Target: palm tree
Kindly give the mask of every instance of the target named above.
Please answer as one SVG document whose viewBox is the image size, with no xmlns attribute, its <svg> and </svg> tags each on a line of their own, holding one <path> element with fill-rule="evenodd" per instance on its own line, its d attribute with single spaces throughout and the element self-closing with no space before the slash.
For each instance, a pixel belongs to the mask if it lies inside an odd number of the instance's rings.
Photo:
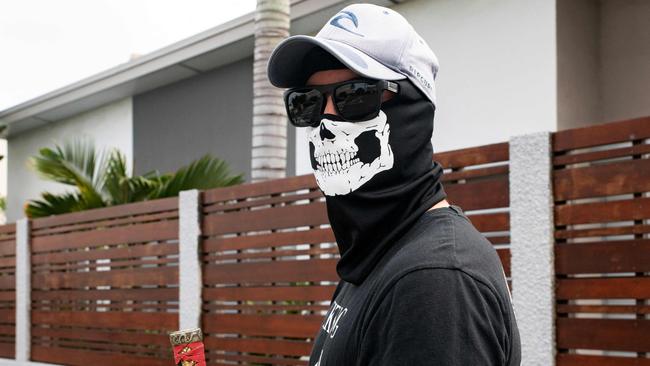
<svg viewBox="0 0 650 366">
<path fill-rule="evenodd" d="M 42 148 L 38 155 L 31 158 L 30 162 L 32 166 L 42 178 L 74 187 L 72 191 L 59 194 L 44 192 L 41 199 L 31 200 L 25 207 L 25 215 L 32 218 L 141 201 L 178 195 L 180 191 L 191 189 L 207 189 L 235 185 L 243 182 L 243 174 L 231 175 L 226 161 L 206 155 L 173 173 L 163 174 L 153 171 L 140 176 L 131 176 L 127 168 L 125 155 L 116 149 L 97 151 L 90 140 L 77 140 L 52 148 Z"/>
<path fill-rule="evenodd" d="M 289 35 L 290 17 L 290 0 L 257 0 L 254 33 L 255 37 L 253 75 L 253 117 L 251 178 L 253 182 L 269 179 L 281 178 L 286 176 L 287 133 L 287 118 L 282 99 L 282 90 L 271 85 L 266 74 L 267 65 L 270 55 L 277 44 Z"/>
</svg>

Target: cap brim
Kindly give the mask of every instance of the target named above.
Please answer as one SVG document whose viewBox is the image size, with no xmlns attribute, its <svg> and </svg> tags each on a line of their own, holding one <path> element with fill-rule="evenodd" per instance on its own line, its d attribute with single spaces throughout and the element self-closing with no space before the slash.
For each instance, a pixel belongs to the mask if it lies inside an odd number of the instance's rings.
<svg viewBox="0 0 650 366">
<path fill-rule="evenodd" d="M 299 86 L 307 80 L 302 71 L 304 67 L 303 60 L 306 54 L 315 47 L 320 47 L 335 57 L 349 68 L 362 76 L 375 79 L 396 80 L 406 79 L 406 76 L 390 69 L 361 51 L 342 42 L 302 35 L 298 35 L 287 38 L 277 45 L 270 57 L 267 70 L 270 83 L 277 87 L 284 88 Z"/>
</svg>

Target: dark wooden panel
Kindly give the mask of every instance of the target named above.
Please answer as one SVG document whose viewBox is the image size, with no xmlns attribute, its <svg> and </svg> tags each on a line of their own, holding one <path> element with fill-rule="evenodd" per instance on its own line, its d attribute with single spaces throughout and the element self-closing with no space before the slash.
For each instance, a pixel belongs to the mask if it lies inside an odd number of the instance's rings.
<svg viewBox="0 0 650 366">
<path fill-rule="evenodd" d="M 112 286 L 116 287 L 148 285 L 158 285 L 162 286 L 167 285 L 178 284 L 178 266 L 171 266 L 169 267 L 145 268 L 105 271 L 79 272 L 57 273 L 38 273 L 32 275 L 32 284 L 34 289 L 45 288 L 55 289 L 62 288 L 69 288 L 89 286 Z"/>
<path fill-rule="evenodd" d="M 445 168 L 460 168 L 469 166 L 509 160 L 509 146 L 507 142 L 455 150 L 446 152 L 434 153 L 433 160 L 437 161 Z"/>
<path fill-rule="evenodd" d="M 109 219 L 110 218 L 115 218 L 143 214 L 150 214 L 163 211 L 177 210 L 178 206 L 178 197 L 171 197 L 169 198 L 140 202 L 89 210 L 84 211 L 58 215 L 35 219 L 30 222 L 31 229 L 35 230 L 57 226 Z"/>
<path fill-rule="evenodd" d="M 625 235 L 650 233 L 650 225 L 627 225 L 623 226 L 599 228 L 564 230 L 555 229 L 555 238 L 559 239 L 578 238 L 596 237 Z"/>
<path fill-rule="evenodd" d="M 509 277 L 511 276 L 511 254 L 510 249 L 497 249 L 497 255 L 498 253 L 500 259 L 506 276 Z"/>
<path fill-rule="evenodd" d="M 315 337 L 324 317 L 317 315 L 254 315 L 232 314 L 204 314 L 203 319 L 204 332 L 209 333 L 232 333 L 246 335 L 270 336 L 293 337 Z"/>
<path fill-rule="evenodd" d="M 615 122 L 594 126 L 590 126 L 560 131 L 553 134 L 553 151 L 557 152 L 566 150 L 590 147 L 628 141 L 644 139 L 650 137 L 650 117 L 643 117 L 634 119 Z"/>
<path fill-rule="evenodd" d="M 236 212 L 225 214 L 204 216 L 202 227 L 202 233 L 205 235 L 215 235 L 229 233 L 236 233 L 250 231 L 256 231 L 270 229 L 276 229 L 325 224 L 329 224 L 325 203 L 319 201 L 318 203 L 263 209 L 252 211 Z"/>
<path fill-rule="evenodd" d="M 279 232 L 268 234 L 263 234 L 233 237 L 217 237 L 207 238 L 203 240 L 203 248 L 205 252 L 216 252 L 228 250 L 237 250 L 257 248 L 267 248 L 276 246 L 302 244 L 314 244 L 326 242 L 334 242 L 335 238 L 333 232 L 330 228 L 319 228 L 306 230 L 287 232 Z"/>
<path fill-rule="evenodd" d="M 212 351 L 220 350 L 238 352 L 244 352 L 265 354 L 292 355 L 296 356 L 309 355 L 311 351 L 312 343 L 303 341 L 281 340 L 275 339 L 253 338 L 242 339 L 232 338 L 205 337 L 204 343 L 207 350 Z"/>
<path fill-rule="evenodd" d="M 556 283 L 556 295 L 558 299 L 613 299 L 617 298 L 640 299 L 645 299 L 650 298 L 650 277 L 624 277 L 620 278 L 588 278 L 558 279 Z"/>
<path fill-rule="evenodd" d="M 560 201 L 582 198 L 607 196 L 638 192 L 650 191 L 650 159 L 640 159 L 572 169 L 558 170 L 554 171 L 553 184 L 555 200 Z"/>
<path fill-rule="evenodd" d="M 138 356 L 133 355 L 80 349 L 75 349 L 56 347 L 48 347 L 37 345 L 31 345 L 31 361 L 56 363 L 74 366 L 88 366 L 86 365 L 101 366 L 130 365 L 149 366 L 168 366 L 173 363 L 173 357 L 170 346 L 169 356 L 164 358 L 158 358 Z"/>
<path fill-rule="evenodd" d="M 468 215 L 468 217 L 477 230 L 481 232 L 509 231 L 510 227 L 510 217 L 508 212 L 499 212 L 501 213 L 480 214 Z"/>
<path fill-rule="evenodd" d="M 15 233 L 15 223 L 11 223 L 11 224 L 0 225 L 0 236 L 2 236 L 2 234 L 10 235 L 14 235 Z"/>
<path fill-rule="evenodd" d="M 178 288 L 152 288 L 130 289 L 113 289 L 107 290 L 95 290 L 91 289 L 77 290 L 40 291 L 35 289 L 31 293 L 32 300 L 37 301 L 42 301 L 46 300 L 51 301 L 55 300 L 64 301 L 104 300 L 119 301 L 125 301 L 129 300 L 138 301 L 171 301 L 178 300 L 179 292 Z"/>
<path fill-rule="evenodd" d="M 31 334 L 35 337 L 50 337 L 55 338 L 78 339 L 86 341 L 98 341 L 116 343 L 124 343 L 148 345 L 156 345 L 163 348 L 170 347 L 169 336 L 166 334 L 149 334 L 141 332 L 125 332 L 118 330 L 100 330 L 82 329 L 76 328 L 72 329 L 66 328 L 52 328 L 32 327 Z"/>
<path fill-rule="evenodd" d="M 338 259 L 317 259 L 313 260 L 279 261 L 230 264 L 212 265 L 205 266 L 203 273 L 204 283 L 258 283 L 281 282 L 324 281 L 338 281 L 339 279 L 335 269 Z"/>
<path fill-rule="evenodd" d="M 489 176 L 506 175 L 509 173 L 509 165 L 501 165 L 497 166 L 484 168 L 466 169 L 445 173 L 442 178 L 442 182 L 456 181 L 466 179 L 464 180 L 483 177 Z"/>
<path fill-rule="evenodd" d="M 562 353 L 557 355 L 557 366 L 650 366 L 650 358 L 645 358 L 618 357 L 612 356 L 594 356 L 588 355 L 568 354 Z"/>
<path fill-rule="evenodd" d="M 336 287 L 337 286 L 279 286 L 257 287 L 233 287 L 207 288 L 203 289 L 203 299 L 212 301 L 216 300 L 223 301 L 277 301 L 286 300 L 309 301 L 329 301 Z"/>
<path fill-rule="evenodd" d="M 178 220 L 167 221 L 128 226 L 97 230 L 70 233 L 66 234 L 37 237 L 31 238 L 32 253 L 50 251 L 63 249 L 80 248 L 91 246 L 109 245 L 161 240 L 169 240 L 178 238 Z"/>
<path fill-rule="evenodd" d="M 169 331 L 178 330 L 178 313 L 142 312 L 107 312 L 63 311 L 43 311 L 33 310 L 31 313 L 32 324 L 43 324 L 101 328 L 108 328 L 124 330 L 131 329 Z"/>
<path fill-rule="evenodd" d="M 509 207 L 509 183 L 507 175 L 502 177 L 491 178 L 479 181 L 473 181 L 468 183 L 447 185 L 444 188 L 447 194 L 447 200 L 451 203 L 459 206 L 466 211 L 492 208 Z"/>
<path fill-rule="evenodd" d="M 584 244 L 564 244 L 555 246 L 555 263 L 556 273 L 561 274 L 594 273 L 639 272 L 646 272 L 650 271 L 650 239 L 639 239 L 641 240 L 618 241 L 604 242 Z"/>
<path fill-rule="evenodd" d="M 178 244 L 156 243 L 157 244 L 136 245 L 123 248 L 117 248 L 113 247 L 105 249 L 92 250 L 90 251 L 82 250 L 71 252 L 56 252 L 36 253 L 31 256 L 31 263 L 35 265 L 42 264 L 49 264 L 70 262 L 91 260 L 104 259 L 137 258 L 153 256 L 162 256 L 178 254 Z"/>
<path fill-rule="evenodd" d="M 158 213 L 134 216 L 130 216 L 123 218 L 111 219 L 74 224 L 53 227 L 36 230 L 34 232 L 35 236 L 40 236 L 75 231 L 81 231 L 100 228 L 103 229 L 111 227 L 131 225 L 135 224 L 159 221 L 165 221 L 178 218 L 178 210 L 166 211 Z"/>
<path fill-rule="evenodd" d="M 297 176 L 254 183 L 244 184 L 228 187 L 214 189 L 203 192 L 202 197 L 202 201 L 205 205 L 217 202 L 224 201 L 243 199 L 260 196 L 276 194 L 304 189 L 317 187 L 315 177 L 311 174 Z"/>
<path fill-rule="evenodd" d="M 208 205 L 204 207 L 203 214 L 222 211 L 231 211 L 237 209 L 266 206 L 271 205 L 278 205 L 282 204 L 286 205 L 291 204 L 297 201 L 307 199 L 311 200 L 324 198 L 320 190 L 314 190 L 307 193 L 296 194 L 298 193 L 285 194 L 291 192 L 286 192 L 279 196 L 273 196 L 269 198 L 263 197 L 238 201 L 219 204 Z"/>
<path fill-rule="evenodd" d="M 584 153 L 564 155 L 560 155 L 553 158 L 553 164 L 557 166 L 562 165 L 566 165 L 587 162 L 608 159 L 617 158 L 627 156 L 640 155 L 650 153 L 650 145 L 633 145 L 633 146 L 588 152 Z"/>
<path fill-rule="evenodd" d="M 599 202 L 579 204 L 559 205 L 555 206 L 554 212 L 556 225 L 569 225 L 589 223 L 598 223 L 646 219 L 650 218 L 650 198 L 635 198 L 635 199 Z"/>
<path fill-rule="evenodd" d="M 13 309 L 0 309 L 0 320 L 1 318 L 3 322 L 11 322 L 11 323 L 15 322 L 15 310 Z"/>
<path fill-rule="evenodd" d="M 650 314 L 650 306 L 636 305 L 577 305 L 559 304 L 555 306 L 557 314 L 564 313 L 564 314 L 571 313 L 586 313 L 609 314 Z"/>
<path fill-rule="evenodd" d="M 10 239 L 12 240 L 6 240 L 0 241 L 0 256 L 4 256 L 15 255 L 16 244 L 15 239 Z"/>
<path fill-rule="evenodd" d="M 15 276 L 13 275 L 2 275 L 4 276 L 0 276 L 0 289 L 4 290 L 5 289 L 15 289 Z"/>
<path fill-rule="evenodd" d="M 557 347 L 562 348 L 573 349 L 577 348 L 582 349 L 611 350 L 641 352 L 650 351 L 650 320 L 640 319 L 591 319 L 569 318 L 557 318 Z"/>
<path fill-rule="evenodd" d="M 11 343 L 0 343 L 0 357 L 13 359 L 15 356 L 15 345 L 12 341 Z"/>
</svg>

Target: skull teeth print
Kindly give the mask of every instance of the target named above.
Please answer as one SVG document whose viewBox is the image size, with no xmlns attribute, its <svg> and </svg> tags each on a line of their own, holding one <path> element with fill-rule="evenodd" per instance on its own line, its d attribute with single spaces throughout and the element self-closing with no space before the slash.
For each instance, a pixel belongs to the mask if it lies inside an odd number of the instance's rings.
<svg viewBox="0 0 650 366">
<path fill-rule="evenodd" d="M 335 121 L 327 119 L 323 119 L 318 127 L 309 127 L 308 131 L 312 168 L 318 184 L 325 195 L 345 195 L 357 189 L 381 171 L 393 168 L 394 158 L 391 147 L 388 142 L 389 138 L 390 128 L 384 112 L 380 111 L 378 116 L 370 120 L 359 122 Z"/>
</svg>

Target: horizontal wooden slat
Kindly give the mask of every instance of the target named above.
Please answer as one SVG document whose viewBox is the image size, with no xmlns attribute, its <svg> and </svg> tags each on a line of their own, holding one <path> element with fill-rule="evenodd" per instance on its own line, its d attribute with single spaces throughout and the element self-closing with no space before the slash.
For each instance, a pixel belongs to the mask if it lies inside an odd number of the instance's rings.
<svg viewBox="0 0 650 366">
<path fill-rule="evenodd" d="M 12 343 L 0 343 L 0 357 L 5 358 L 13 359 L 15 356 L 15 345 L 12 341 Z"/>
<path fill-rule="evenodd" d="M 578 204 L 556 205 L 554 212 L 556 225 L 570 225 L 590 223 L 599 223 L 621 221 L 650 219 L 650 198 L 643 198 L 639 197 L 634 199 L 600 202 Z"/>
<path fill-rule="evenodd" d="M 308 255 L 311 256 L 316 256 L 320 257 L 325 254 L 334 255 L 338 255 L 339 251 L 337 247 L 333 247 L 325 248 L 313 247 L 305 249 L 268 250 L 264 251 L 230 253 L 228 254 L 220 254 L 209 259 L 215 259 L 219 261 L 231 260 L 235 259 L 242 260 L 268 258 L 273 258 L 277 259 L 281 258 L 288 259 L 293 259 L 298 256 Z"/>
<path fill-rule="evenodd" d="M 11 302 L 15 301 L 15 291 L 11 291 L 3 290 L 4 291 L 0 291 L 0 301 L 7 301 Z"/>
<path fill-rule="evenodd" d="M 281 340 L 275 339 L 251 338 L 243 339 L 218 337 L 205 337 L 204 342 L 206 349 L 212 352 L 219 350 L 238 352 L 260 353 L 262 354 L 266 353 L 282 355 L 292 355 L 296 356 L 309 355 L 311 351 L 312 343 L 303 341 Z"/>
<path fill-rule="evenodd" d="M 130 365 L 149 366 L 170 366 L 170 360 L 173 362 L 173 356 L 169 350 L 169 357 L 161 358 L 146 357 L 138 355 L 94 351 L 94 350 L 75 349 L 56 347 L 48 347 L 36 345 L 31 345 L 31 360 L 35 361 L 44 362 L 56 363 L 74 366 L 85 366 L 89 365 L 98 366 Z"/>
<path fill-rule="evenodd" d="M 222 283 L 220 284 L 233 283 L 258 283 L 281 282 L 324 281 L 338 281 L 338 276 L 336 272 L 336 267 L 337 259 L 316 259 L 312 260 L 280 261 L 211 265 L 204 266 L 204 283 L 209 284 Z"/>
<path fill-rule="evenodd" d="M 650 239 L 638 239 L 640 240 L 618 241 L 606 241 L 597 243 L 563 244 L 555 246 L 555 263 L 556 273 L 561 274 L 594 273 L 639 272 L 650 272 Z"/>
<path fill-rule="evenodd" d="M 494 208 L 509 207 L 509 183 L 507 175 L 478 181 L 472 181 L 468 183 L 447 185 L 444 188 L 447 194 L 447 200 L 451 203 L 460 206 L 464 211 Z"/>
<path fill-rule="evenodd" d="M 1 318 L 3 322 L 15 322 L 15 310 L 13 309 L 0 309 L 0 320 Z"/>
<path fill-rule="evenodd" d="M 494 162 L 505 161 L 509 160 L 509 156 L 508 143 L 506 142 L 494 144 L 467 148 L 444 152 L 434 153 L 433 160 L 437 161 L 445 168 L 460 168 L 475 165 L 479 165 Z"/>
<path fill-rule="evenodd" d="M 8 240 L 0 241 L 0 256 L 10 256 L 15 255 L 16 243 L 16 242 L 13 238 L 12 240 Z"/>
<path fill-rule="evenodd" d="M 157 213 L 134 216 L 130 216 L 123 218 L 102 220 L 98 221 L 86 222 L 78 224 L 73 224 L 35 230 L 34 235 L 41 236 L 67 232 L 88 230 L 89 229 L 103 228 L 122 226 L 159 221 L 167 221 L 171 219 L 177 219 L 179 214 L 177 210 L 165 211 Z"/>
<path fill-rule="evenodd" d="M 650 225 L 626 225 L 624 226 L 598 228 L 579 229 L 567 230 L 555 230 L 555 239 L 581 238 L 625 235 L 650 233 Z"/>
<path fill-rule="evenodd" d="M 329 220 L 327 216 L 326 206 L 324 202 L 318 202 L 316 203 L 256 210 L 250 211 L 204 216 L 202 227 L 202 232 L 205 235 L 213 235 L 272 229 L 276 229 L 315 225 L 328 224 Z"/>
<path fill-rule="evenodd" d="M 203 288 L 203 298 L 207 301 L 277 301 L 286 300 L 309 301 L 329 301 L 336 287 L 336 286 L 270 286 L 266 287 L 235 287 Z"/>
<path fill-rule="evenodd" d="M 563 299 L 567 300 L 574 299 L 613 299 L 617 298 L 638 299 L 645 299 L 650 298 L 650 277 L 622 277 L 620 278 L 584 278 L 558 279 L 556 282 L 556 295 L 558 299 Z"/>
<path fill-rule="evenodd" d="M 108 328 L 124 330 L 131 329 L 169 331 L 178 330 L 178 313 L 144 312 L 117 312 L 55 311 L 43 311 L 33 310 L 31 313 L 32 325 L 41 324 L 58 325 L 99 328 Z"/>
<path fill-rule="evenodd" d="M 572 164 L 595 161 L 616 158 L 627 156 L 640 155 L 650 153 L 650 145 L 633 145 L 633 146 L 588 152 L 576 154 L 560 155 L 553 158 L 553 163 L 555 166 Z"/>
<path fill-rule="evenodd" d="M 140 289 L 120 289 L 98 290 L 91 289 L 77 290 L 65 290 L 45 291 L 33 290 L 31 293 L 32 300 L 37 301 L 53 300 L 70 301 L 100 300 L 123 301 L 173 301 L 178 300 L 179 290 L 176 288 L 142 288 Z"/>
<path fill-rule="evenodd" d="M 509 231 L 510 226 L 510 218 L 508 212 L 498 212 L 500 213 L 479 214 L 469 215 L 467 216 L 478 231 L 483 232 Z"/>
<path fill-rule="evenodd" d="M 496 166 L 483 168 L 467 169 L 445 173 L 442 177 L 442 182 L 456 181 L 461 180 L 472 179 L 490 176 L 501 175 L 507 175 L 509 171 L 508 165 L 502 165 Z"/>
<path fill-rule="evenodd" d="M 208 190 L 202 193 L 202 200 L 203 204 L 209 204 L 217 202 L 241 199 L 260 196 L 276 194 L 287 192 L 292 192 L 298 190 L 317 187 L 316 181 L 313 174 L 306 174 L 292 177 L 239 185 Z"/>
<path fill-rule="evenodd" d="M 229 333 L 247 335 L 291 337 L 315 337 L 324 317 L 315 315 L 253 315 L 231 314 L 203 314 L 203 326 L 206 333 L 214 333 L 227 334 Z"/>
<path fill-rule="evenodd" d="M 639 192 L 650 191 L 650 159 L 638 159 L 572 169 L 556 170 L 554 174 L 553 183 L 554 197 L 556 201 L 593 197 L 598 197 Z"/>
<path fill-rule="evenodd" d="M 158 285 L 160 286 L 178 284 L 178 266 L 171 266 L 169 267 L 143 268 L 105 271 L 54 273 L 45 274 L 37 273 L 32 276 L 32 285 L 34 289 L 45 288 L 53 289 L 60 288 L 71 288 L 89 286 L 112 286 L 116 287 L 150 285 Z"/>
<path fill-rule="evenodd" d="M 640 358 L 608 356 L 601 356 L 585 355 L 561 353 L 557 355 L 557 366 L 650 366 L 650 358 Z"/>
<path fill-rule="evenodd" d="M 128 243 L 135 243 L 149 241 L 178 239 L 178 220 L 151 223 L 98 230 L 87 231 L 39 237 L 32 237 L 31 244 L 33 253 L 64 249 L 81 248 L 91 246 L 110 245 Z"/>
<path fill-rule="evenodd" d="M 57 226 L 109 219 L 135 215 L 148 214 L 164 211 L 177 210 L 178 206 L 178 198 L 175 197 L 161 199 L 120 205 L 65 214 L 58 215 L 35 219 L 30 222 L 30 229 L 35 230 Z"/>
<path fill-rule="evenodd" d="M 553 134 L 553 151 L 558 152 L 573 149 L 583 148 L 616 143 L 620 142 L 644 139 L 650 137 L 650 117 L 643 117 L 634 119 L 608 123 L 595 126 L 590 126 L 560 131 Z"/>
<path fill-rule="evenodd" d="M 301 200 L 310 200 L 319 199 L 324 197 L 320 190 L 316 189 L 307 193 L 295 194 L 284 194 L 280 196 L 273 196 L 269 198 L 264 197 L 245 200 L 239 200 L 235 202 L 229 202 L 221 204 L 216 204 L 204 206 L 203 214 L 224 211 L 230 211 L 238 209 L 253 207 L 258 207 L 270 205 L 279 205 L 281 204 L 288 205 Z"/>
<path fill-rule="evenodd" d="M 167 348 L 170 344 L 168 334 L 149 334 L 142 332 L 125 332 L 118 330 L 104 330 L 82 329 L 76 328 L 72 329 L 68 328 L 44 328 L 36 326 L 31 329 L 31 335 L 35 337 L 41 337 L 64 338 L 73 340 L 78 339 L 86 341 L 99 341 L 115 343 L 126 343 L 146 345 L 155 345 Z"/>
<path fill-rule="evenodd" d="M 586 313 L 609 314 L 650 314 L 650 305 L 646 306 L 640 305 L 579 305 L 557 304 L 556 307 L 556 311 L 558 314 L 577 313 Z"/>
<path fill-rule="evenodd" d="M 213 360 L 228 362 L 228 364 L 224 364 L 216 363 L 217 366 L 226 365 L 262 365 L 269 366 L 267 365 L 290 366 L 308 366 L 308 361 L 296 359 L 292 357 L 288 357 L 278 358 L 273 355 L 251 355 L 233 354 L 227 353 L 229 354 L 217 354 L 210 359 Z M 237 362 L 239 363 L 232 363 Z"/>
<path fill-rule="evenodd" d="M 314 229 L 286 232 L 279 232 L 268 234 L 251 235 L 232 237 L 217 237 L 207 238 L 203 240 L 203 246 L 204 252 L 216 252 L 228 250 L 240 250 L 258 248 L 267 248 L 277 246 L 304 244 L 314 244 L 326 242 L 334 242 L 335 238 L 333 232 L 330 228 Z"/>
<path fill-rule="evenodd" d="M 13 275 L 2 275 L 4 276 L 0 276 L 0 290 L 11 289 L 15 289 L 15 276 Z"/>
<path fill-rule="evenodd" d="M 178 243 L 171 244 L 167 243 L 156 244 L 134 245 L 122 248 L 117 248 L 113 247 L 94 250 L 80 250 L 72 252 L 56 252 L 36 253 L 31 256 L 31 262 L 33 265 L 46 264 L 50 264 L 101 259 L 112 259 L 135 258 L 155 256 L 162 256 L 178 254 Z"/>
<path fill-rule="evenodd" d="M 650 320 L 640 319 L 592 319 L 570 318 L 557 318 L 557 347 L 568 349 L 584 349 L 630 351 L 639 352 L 650 351 Z"/>
<path fill-rule="evenodd" d="M 4 234 L 15 234 L 16 227 L 14 222 L 10 224 L 0 225 L 0 237 Z"/>
</svg>

